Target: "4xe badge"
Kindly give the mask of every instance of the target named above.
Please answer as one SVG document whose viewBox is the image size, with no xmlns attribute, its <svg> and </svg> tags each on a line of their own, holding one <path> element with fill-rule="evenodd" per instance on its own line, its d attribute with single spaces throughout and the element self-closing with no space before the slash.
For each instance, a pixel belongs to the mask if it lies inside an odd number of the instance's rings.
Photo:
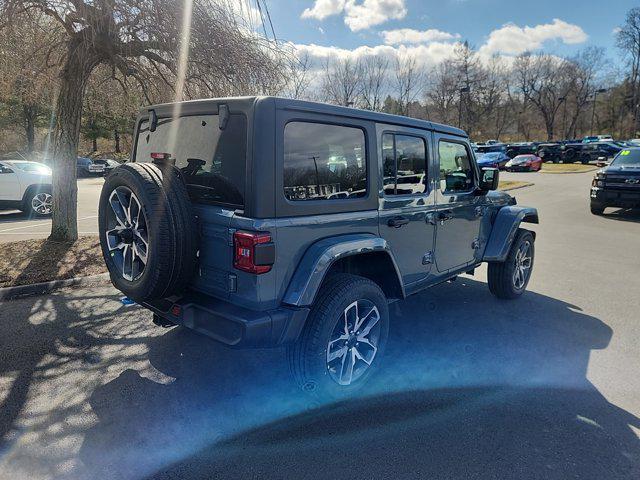
<svg viewBox="0 0 640 480">
<path fill-rule="evenodd" d="M 626 178 L 625 183 L 630 184 L 640 184 L 640 179 L 627 179 Z"/>
</svg>

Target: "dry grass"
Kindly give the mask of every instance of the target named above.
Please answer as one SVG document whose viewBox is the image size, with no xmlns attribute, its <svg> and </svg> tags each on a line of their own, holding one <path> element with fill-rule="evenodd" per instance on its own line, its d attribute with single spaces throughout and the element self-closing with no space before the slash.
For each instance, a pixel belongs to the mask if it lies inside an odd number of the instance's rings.
<svg viewBox="0 0 640 480">
<path fill-rule="evenodd" d="M 593 171 L 597 170 L 599 167 L 590 164 L 572 163 L 565 164 L 543 163 L 541 171 L 543 173 L 581 173 Z"/>
<path fill-rule="evenodd" d="M 75 243 L 59 243 L 41 239 L 20 241 L 3 244 L 0 250 L 0 287 L 30 284 L 99 274 L 107 271 L 101 253 L 98 237 L 94 236 L 80 237 Z"/>
<path fill-rule="evenodd" d="M 515 181 L 501 180 L 499 183 L 498 190 L 507 191 L 526 187 L 534 185 L 533 183 L 529 182 L 519 181 Z"/>
</svg>

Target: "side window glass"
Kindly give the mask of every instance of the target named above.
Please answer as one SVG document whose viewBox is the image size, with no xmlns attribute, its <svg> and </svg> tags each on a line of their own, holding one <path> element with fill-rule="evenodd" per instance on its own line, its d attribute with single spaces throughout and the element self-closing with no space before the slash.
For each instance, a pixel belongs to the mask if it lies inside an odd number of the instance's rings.
<svg viewBox="0 0 640 480">
<path fill-rule="evenodd" d="M 426 146 L 423 138 L 407 135 L 384 134 L 382 143 L 383 147 L 383 153 L 384 191 L 385 195 L 407 195 L 423 193 L 427 191 L 426 164 Z"/>
<path fill-rule="evenodd" d="M 474 184 L 473 177 L 473 170 L 466 147 L 462 144 L 445 141 L 439 141 L 439 148 L 440 170 L 440 187 L 443 192 L 448 193 L 468 192 L 472 189 Z"/>
<path fill-rule="evenodd" d="M 396 194 L 413 194 L 424 193 L 426 189 L 426 150 L 424 140 L 417 137 L 401 135 L 395 135 L 396 145 L 397 177 L 397 183 Z"/>
<path fill-rule="evenodd" d="M 391 195 L 395 194 L 396 178 L 396 166 L 394 138 L 394 135 L 390 134 L 384 134 L 382 142 L 383 158 L 383 184 L 384 194 Z"/>
<path fill-rule="evenodd" d="M 364 131 L 358 128 L 307 122 L 290 122 L 285 126 L 284 139 L 284 193 L 286 198 L 293 201 L 342 199 L 364 197 L 367 192 L 365 137 Z"/>
</svg>

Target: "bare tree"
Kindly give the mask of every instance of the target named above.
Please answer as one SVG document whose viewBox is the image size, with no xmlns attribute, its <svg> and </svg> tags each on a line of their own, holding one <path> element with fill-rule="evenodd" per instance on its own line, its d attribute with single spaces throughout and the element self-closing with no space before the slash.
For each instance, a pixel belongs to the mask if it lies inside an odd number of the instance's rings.
<svg viewBox="0 0 640 480">
<path fill-rule="evenodd" d="M 517 58 L 514 65 L 514 72 L 518 81 L 517 85 L 524 98 L 534 106 L 540 114 L 544 123 L 548 141 L 553 140 L 556 117 L 560 107 L 570 88 L 570 81 L 568 81 L 568 62 L 560 58 L 545 54 L 541 55 L 524 54 Z"/>
<path fill-rule="evenodd" d="M 363 107 L 370 110 L 379 111 L 383 108 L 383 95 L 387 87 L 388 81 L 389 60 L 382 57 L 376 56 L 371 56 L 366 59 L 363 64 L 362 79 L 362 101 Z"/>
<path fill-rule="evenodd" d="M 624 23 L 616 35 L 616 41 L 617 45 L 622 51 L 628 62 L 629 68 L 628 81 L 630 108 L 632 112 L 632 117 L 631 134 L 634 135 L 640 127 L 640 25 L 640 7 L 635 7 L 628 12 Z"/>
<path fill-rule="evenodd" d="M 348 59 L 327 60 L 324 65 L 324 74 L 321 87 L 325 100 L 331 103 L 344 106 L 352 106 L 356 104 L 362 91 L 362 83 L 363 69 L 360 61 L 355 61 Z"/>
<path fill-rule="evenodd" d="M 232 21 L 235 17 L 217 0 L 196 0 L 184 4 L 170 0 L 4 0 L 0 5 L 1 18 L 9 21 L 26 12 L 38 11 L 51 17 L 65 31 L 64 48 L 60 71 L 58 99 L 56 105 L 56 123 L 53 138 L 55 164 L 53 179 L 54 199 L 51 238 L 57 240 L 73 240 L 77 238 L 77 207 L 76 158 L 81 125 L 82 109 L 85 90 L 91 74 L 98 65 L 108 65 L 119 72 L 122 79 L 134 78 L 142 88 L 148 101 L 155 94 L 160 97 L 168 91 L 176 91 L 174 98 L 178 100 L 197 94 L 202 89 L 215 93 L 216 89 L 210 73 L 227 78 L 227 85 L 233 85 L 242 80 L 246 86 L 246 78 L 259 90 L 266 91 L 273 87 L 271 76 L 265 75 L 261 63 L 272 57 L 269 51 L 247 56 L 236 52 L 246 52 L 245 45 L 253 46 L 256 36 Z M 235 77 L 234 72 L 243 72 Z"/>
<path fill-rule="evenodd" d="M 16 124 L 23 130 L 28 153 L 33 153 L 35 146 L 36 127 L 50 118 L 52 101 L 55 97 L 57 86 L 55 69 L 51 63 L 55 63 L 60 52 L 56 47 L 60 45 L 61 31 L 46 15 L 36 12 L 32 14 L 24 13 L 16 17 L 0 36 L 0 101 L 9 106 L 11 123 Z"/>
<path fill-rule="evenodd" d="M 420 94 L 423 88 L 423 72 L 418 69 L 415 57 L 410 56 L 403 58 L 396 59 L 394 74 L 395 74 L 395 86 L 398 97 L 398 115 L 409 115 L 409 106 Z"/>
</svg>

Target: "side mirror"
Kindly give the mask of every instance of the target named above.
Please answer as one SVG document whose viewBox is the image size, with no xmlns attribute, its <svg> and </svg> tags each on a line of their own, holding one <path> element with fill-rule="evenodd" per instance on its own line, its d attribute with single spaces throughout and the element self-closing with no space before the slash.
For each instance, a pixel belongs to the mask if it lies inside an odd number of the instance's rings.
<svg viewBox="0 0 640 480">
<path fill-rule="evenodd" d="M 490 191 L 498 189 L 499 181 L 499 168 L 481 168 L 481 180 L 479 185 L 479 189 L 483 191 Z"/>
</svg>

